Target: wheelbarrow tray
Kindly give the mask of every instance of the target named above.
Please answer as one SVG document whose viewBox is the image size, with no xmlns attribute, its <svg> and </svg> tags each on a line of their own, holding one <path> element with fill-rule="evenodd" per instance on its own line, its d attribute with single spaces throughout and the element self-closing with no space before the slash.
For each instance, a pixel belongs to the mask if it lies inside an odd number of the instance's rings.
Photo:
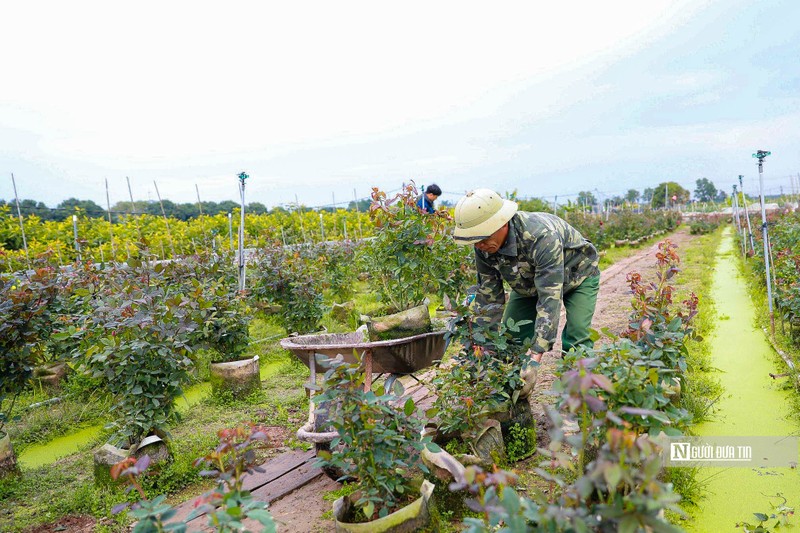
<svg viewBox="0 0 800 533">
<path fill-rule="evenodd" d="M 360 355 L 366 352 L 372 354 L 372 372 L 377 373 L 410 374 L 432 365 L 434 361 L 441 359 L 446 347 L 444 337 L 446 330 L 435 331 L 397 339 L 370 342 L 364 340 L 363 331 L 339 334 L 324 334 L 308 335 L 285 338 L 280 341 L 282 347 L 290 351 L 307 366 L 311 367 L 310 358 L 317 354 L 322 354 L 332 359 L 341 354 L 346 362 L 356 362 L 355 352 Z"/>
</svg>

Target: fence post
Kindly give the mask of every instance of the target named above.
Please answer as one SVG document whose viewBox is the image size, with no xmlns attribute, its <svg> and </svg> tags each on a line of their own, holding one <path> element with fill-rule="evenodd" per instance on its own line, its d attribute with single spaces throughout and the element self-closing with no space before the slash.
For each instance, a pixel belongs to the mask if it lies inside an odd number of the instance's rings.
<svg viewBox="0 0 800 533">
<path fill-rule="evenodd" d="M 76 251 L 77 257 L 77 262 L 82 262 L 82 257 L 80 245 L 78 239 L 77 216 L 73 214 L 72 217 L 73 224 L 74 242 L 74 246 Z"/>
</svg>

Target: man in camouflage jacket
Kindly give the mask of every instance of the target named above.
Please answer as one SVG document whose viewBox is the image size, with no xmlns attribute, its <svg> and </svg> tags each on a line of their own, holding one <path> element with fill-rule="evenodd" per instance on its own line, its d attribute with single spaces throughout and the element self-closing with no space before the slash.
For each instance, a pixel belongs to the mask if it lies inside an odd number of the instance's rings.
<svg viewBox="0 0 800 533">
<path fill-rule="evenodd" d="M 562 335 L 562 347 L 565 352 L 578 345 L 593 346 L 589 333 L 599 288 L 598 254 L 594 246 L 564 220 L 554 215 L 537 212 L 518 212 L 516 203 L 501 198 L 496 192 L 486 189 L 478 189 L 467 193 L 456 206 L 454 238 L 459 244 L 474 244 L 479 286 L 475 301 L 478 308 L 491 304 L 499 304 L 492 319 L 498 321 L 504 303 L 503 321 L 512 318 L 516 321 L 527 319 L 534 322 L 520 327 L 518 338 L 532 340 L 531 352 L 535 361 L 539 361 L 543 353 L 551 350 L 556 339 L 562 300 L 566 311 L 566 322 Z M 512 288 L 506 304 L 503 280 Z"/>
</svg>

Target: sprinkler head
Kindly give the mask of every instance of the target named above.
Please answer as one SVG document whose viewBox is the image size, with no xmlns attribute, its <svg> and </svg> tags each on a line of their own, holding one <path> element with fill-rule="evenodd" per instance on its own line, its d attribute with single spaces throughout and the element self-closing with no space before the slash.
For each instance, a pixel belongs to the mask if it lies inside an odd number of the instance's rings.
<svg viewBox="0 0 800 533">
<path fill-rule="evenodd" d="M 752 155 L 753 158 L 758 158 L 756 159 L 762 160 L 768 156 L 771 155 L 771 151 L 758 150 L 757 153 L 753 154 Z"/>
<path fill-rule="evenodd" d="M 237 177 L 238 177 L 241 182 L 244 183 L 247 178 L 248 180 L 249 176 L 249 175 L 244 172 L 240 172 L 242 173 L 239 173 Z"/>
</svg>

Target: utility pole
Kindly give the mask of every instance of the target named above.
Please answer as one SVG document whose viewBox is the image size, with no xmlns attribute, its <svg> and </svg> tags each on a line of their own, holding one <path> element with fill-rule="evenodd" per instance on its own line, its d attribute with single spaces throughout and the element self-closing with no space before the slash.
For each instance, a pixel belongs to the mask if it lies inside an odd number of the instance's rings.
<svg viewBox="0 0 800 533">
<path fill-rule="evenodd" d="M 771 154 L 770 151 L 759 150 L 752 156 L 758 159 L 759 181 L 759 190 L 761 206 L 762 230 L 764 253 L 765 271 L 766 275 L 768 299 L 768 306 L 769 310 L 772 336 L 774 336 L 775 330 L 772 293 L 771 281 L 770 264 L 769 241 L 763 189 L 763 163 L 765 158 Z"/>
<path fill-rule="evenodd" d="M 665 182 L 665 210 L 668 209 L 668 204 L 669 200 L 668 193 L 668 182 Z"/>
<path fill-rule="evenodd" d="M 750 248 L 755 254 L 755 245 L 749 216 L 749 212 L 747 204 L 746 195 L 743 188 L 743 174 L 738 176 L 744 207 L 745 215 L 747 223 L 750 244 Z"/>
</svg>

